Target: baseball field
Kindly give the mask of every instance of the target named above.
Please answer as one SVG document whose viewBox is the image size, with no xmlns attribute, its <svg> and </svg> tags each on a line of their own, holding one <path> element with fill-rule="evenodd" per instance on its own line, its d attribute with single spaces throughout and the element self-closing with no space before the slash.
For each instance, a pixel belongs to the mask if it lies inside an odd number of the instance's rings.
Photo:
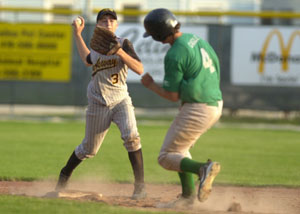
<svg viewBox="0 0 300 214">
<path fill-rule="evenodd" d="M 274 123 L 242 123 L 222 121 L 202 136 L 191 150 L 194 159 L 205 162 L 208 158 L 221 163 L 222 170 L 215 181 L 213 191 L 209 199 L 203 203 L 198 203 L 191 209 L 184 208 L 175 210 L 169 209 L 157 208 L 157 204 L 174 200 L 180 192 L 180 184 L 176 173 L 162 169 L 157 162 L 157 156 L 171 120 L 157 120 L 147 121 L 139 119 L 138 126 L 142 141 L 145 167 L 145 179 L 147 186 L 148 198 L 137 201 L 131 200 L 133 185 L 132 171 L 126 151 L 122 144 L 119 131 L 116 126 L 112 125 L 99 152 L 96 157 L 84 161 L 74 172 L 70 182 L 69 189 L 75 192 L 88 194 L 61 198 L 45 197 L 46 193 L 53 191 L 60 170 L 74 149 L 81 141 L 84 136 L 84 121 L 65 120 L 58 122 L 53 122 L 37 120 L 33 121 L 0 121 L 0 207 L 1 213 L 116 213 L 120 214 L 131 213 L 201 213 L 205 214 L 226 213 L 233 211 L 237 213 L 284 213 L 293 214 L 300 213 L 300 131 L 297 126 L 292 126 L 284 124 L 274 125 Z"/>
</svg>

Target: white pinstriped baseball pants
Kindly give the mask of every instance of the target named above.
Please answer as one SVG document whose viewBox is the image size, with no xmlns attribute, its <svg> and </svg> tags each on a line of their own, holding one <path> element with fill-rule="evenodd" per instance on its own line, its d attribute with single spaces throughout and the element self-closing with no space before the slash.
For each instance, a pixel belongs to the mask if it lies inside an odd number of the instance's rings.
<svg viewBox="0 0 300 214">
<path fill-rule="evenodd" d="M 181 106 L 180 110 L 170 127 L 164 140 L 158 159 L 159 164 L 163 167 L 168 170 L 172 170 L 180 172 L 180 163 L 183 158 L 187 157 L 192 158 L 189 149 L 194 145 L 198 138 L 216 123 L 219 119 L 222 113 L 223 101 L 218 101 L 218 107 L 214 106 L 208 106 L 207 104 L 199 103 L 186 103 Z"/>
<path fill-rule="evenodd" d="M 125 144 L 123 144 L 128 152 L 136 151 L 141 148 L 140 137 L 137 128 L 136 120 L 134 112 L 134 108 L 131 101 L 131 97 L 126 97 L 123 101 L 116 105 L 111 107 L 102 105 L 90 98 L 88 106 L 86 113 L 86 122 L 85 137 L 80 145 L 75 149 L 75 153 L 78 158 L 82 160 L 89 158 L 94 157 L 98 151 L 107 133 L 112 122 L 114 122 L 118 127 L 121 133 L 121 137 Z"/>
</svg>

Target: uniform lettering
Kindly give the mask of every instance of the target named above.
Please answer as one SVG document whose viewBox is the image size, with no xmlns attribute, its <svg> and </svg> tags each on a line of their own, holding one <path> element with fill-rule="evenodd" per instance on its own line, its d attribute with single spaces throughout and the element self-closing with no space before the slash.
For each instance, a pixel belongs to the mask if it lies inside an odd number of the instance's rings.
<svg viewBox="0 0 300 214">
<path fill-rule="evenodd" d="M 99 58 L 97 62 L 93 67 L 94 72 L 115 67 L 117 64 L 117 60 L 115 59 L 101 60 L 101 58 Z"/>
<path fill-rule="evenodd" d="M 190 40 L 189 39 L 188 45 L 192 48 L 196 45 L 200 38 L 198 38 L 198 37 L 194 35 Z"/>
</svg>

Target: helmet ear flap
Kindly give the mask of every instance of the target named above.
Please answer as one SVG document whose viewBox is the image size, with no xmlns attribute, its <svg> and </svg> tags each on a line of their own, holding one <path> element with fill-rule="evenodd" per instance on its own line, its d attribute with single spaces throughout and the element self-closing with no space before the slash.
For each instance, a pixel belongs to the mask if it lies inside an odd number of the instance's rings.
<svg viewBox="0 0 300 214">
<path fill-rule="evenodd" d="M 181 26 L 181 24 L 182 23 L 178 22 L 175 27 L 174 29 L 174 33 L 177 33 L 179 30 Z"/>
</svg>

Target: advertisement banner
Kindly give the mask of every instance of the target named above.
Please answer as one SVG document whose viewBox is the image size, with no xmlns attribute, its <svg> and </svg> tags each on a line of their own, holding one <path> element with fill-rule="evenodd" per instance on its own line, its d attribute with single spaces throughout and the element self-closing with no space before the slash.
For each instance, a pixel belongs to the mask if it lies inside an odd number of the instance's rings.
<svg viewBox="0 0 300 214">
<path fill-rule="evenodd" d="M 69 82 L 71 77 L 71 36 L 72 31 L 70 25 L 52 24 L 18 24 L 0 23 L 0 80 L 37 81 Z"/>
<path fill-rule="evenodd" d="M 231 82 L 235 85 L 249 85 L 272 86 L 300 86 L 300 27 L 285 27 L 281 26 L 271 27 L 263 27 L 234 27 L 233 30 L 232 36 L 231 75 Z"/>
<path fill-rule="evenodd" d="M 139 24 L 130 24 L 122 23 L 118 28 L 116 32 L 116 36 L 128 38 L 132 42 L 134 47 L 137 54 L 141 60 L 144 66 L 144 73 L 149 72 L 156 82 L 162 82 L 164 75 L 164 57 L 167 51 L 171 47 L 167 44 L 163 44 L 159 42 L 154 41 L 151 37 L 143 38 L 143 33 L 144 35 L 145 30 L 143 26 Z M 187 26 L 185 27 L 181 27 L 181 32 L 188 33 L 192 33 L 200 37 L 205 40 L 207 40 L 207 26 Z M 133 71 L 129 71 L 128 76 L 128 82 L 139 82 L 142 76 L 136 75 Z"/>
</svg>

